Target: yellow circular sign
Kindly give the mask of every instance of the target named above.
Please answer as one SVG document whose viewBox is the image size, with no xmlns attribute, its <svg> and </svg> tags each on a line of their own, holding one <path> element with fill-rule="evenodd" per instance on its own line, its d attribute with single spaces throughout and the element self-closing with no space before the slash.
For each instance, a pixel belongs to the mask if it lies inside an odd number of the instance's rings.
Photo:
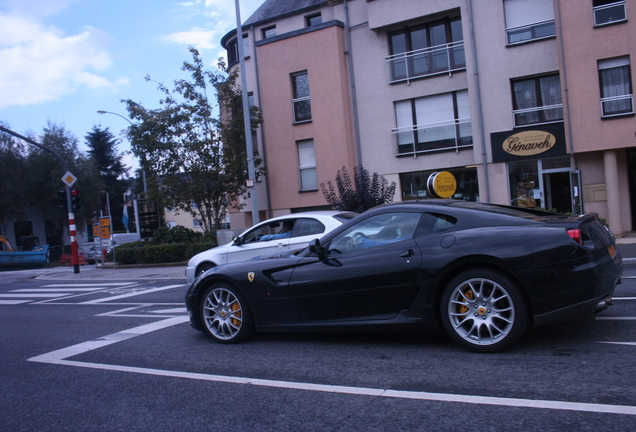
<svg viewBox="0 0 636 432">
<path fill-rule="evenodd" d="M 430 193 L 434 196 L 438 198 L 449 198 L 454 195 L 457 188 L 456 178 L 449 172 L 445 171 L 434 173 L 429 177 L 427 186 Z"/>
</svg>

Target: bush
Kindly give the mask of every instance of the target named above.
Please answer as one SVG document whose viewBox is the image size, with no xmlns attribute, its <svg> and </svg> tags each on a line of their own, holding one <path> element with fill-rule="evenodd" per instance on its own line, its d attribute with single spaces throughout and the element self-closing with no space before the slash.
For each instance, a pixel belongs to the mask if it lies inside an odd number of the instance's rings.
<svg viewBox="0 0 636 432">
<path fill-rule="evenodd" d="M 198 253 L 216 246 L 216 242 L 208 242 L 188 243 L 154 244 L 147 242 L 137 242 L 121 245 L 116 248 L 116 261 L 120 264 L 148 264 L 178 262 L 187 262 L 190 258 Z M 114 256 L 110 252 L 108 259 L 112 261 Z"/>
</svg>

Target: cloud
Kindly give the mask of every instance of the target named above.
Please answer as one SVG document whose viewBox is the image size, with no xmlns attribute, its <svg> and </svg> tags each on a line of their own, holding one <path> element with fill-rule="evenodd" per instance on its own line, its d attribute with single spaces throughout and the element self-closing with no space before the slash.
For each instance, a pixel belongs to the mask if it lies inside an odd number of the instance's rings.
<svg viewBox="0 0 636 432">
<path fill-rule="evenodd" d="M 105 33 L 90 27 L 84 28 L 79 34 L 66 36 L 58 29 L 51 26 L 47 27 L 30 19 L 15 15 L 0 14 L 0 56 L 2 63 L 0 70 L 0 108 L 15 105 L 38 104 L 55 100 L 67 93 L 73 92 L 80 88 L 96 89 L 107 88 L 114 88 L 126 81 L 112 82 L 97 73 L 105 70 L 113 65 L 110 56 L 106 50 L 102 48 L 106 40 Z"/>
</svg>

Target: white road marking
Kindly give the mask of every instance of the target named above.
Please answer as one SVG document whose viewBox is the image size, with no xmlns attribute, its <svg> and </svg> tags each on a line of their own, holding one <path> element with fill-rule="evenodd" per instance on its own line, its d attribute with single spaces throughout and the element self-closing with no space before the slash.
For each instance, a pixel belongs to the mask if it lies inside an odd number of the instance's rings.
<svg viewBox="0 0 636 432">
<path fill-rule="evenodd" d="M 636 342 L 614 342 L 600 341 L 597 343 L 610 344 L 623 345 L 632 346 L 636 346 Z"/>
<path fill-rule="evenodd" d="M 68 287 L 99 287 L 122 286 L 126 286 L 136 284 L 139 282 L 117 282 L 115 283 L 84 283 L 62 284 L 54 284 L 44 285 L 41 287 L 63 287 L 61 288 Z"/>
<path fill-rule="evenodd" d="M 21 298 L 52 298 L 61 297 L 67 295 L 67 293 L 62 293 L 56 292 L 54 293 L 43 293 L 31 294 L 27 293 L 19 294 L 0 294 L 0 298 L 16 298 L 20 297 Z"/>
<path fill-rule="evenodd" d="M 596 320 L 623 320 L 627 321 L 632 320 L 636 320 L 636 317 L 632 316 L 598 316 L 600 317 L 595 317 Z"/>
<path fill-rule="evenodd" d="M 186 372 L 95 363 L 66 360 L 67 358 L 138 336 L 180 324 L 188 321 L 188 317 L 180 316 L 129 329 L 94 340 L 85 342 L 28 359 L 27 361 L 113 371 L 168 377 L 234 384 L 241 384 L 286 389 L 381 397 L 410 399 L 440 402 L 463 403 L 512 407 L 560 410 L 582 412 L 636 415 L 636 406 L 525 399 L 437 393 L 395 390 L 359 387 L 330 385 L 274 380 Z"/>
<path fill-rule="evenodd" d="M 15 305 L 29 302 L 32 300 L 0 300 L 0 305 Z"/>
<path fill-rule="evenodd" d="M 94 300 L 90 300 L 78 304 L 97 304 L 121 299 L 151 293 L 165 290 L 183 286 L 184 285 L 178 284 L 180 285 L 171 285 L 163 287 L 149 289 L 132 292 L 120 295 L 107 297 Z"/>
<path fill-rule="evenodd" d="M 88 292 L 97 291 L 103 288 L 33 288 L 29 289 L 22 289 L 12 290 L 8 292 L 15 293 L 38 292 Z"/>
</svg>

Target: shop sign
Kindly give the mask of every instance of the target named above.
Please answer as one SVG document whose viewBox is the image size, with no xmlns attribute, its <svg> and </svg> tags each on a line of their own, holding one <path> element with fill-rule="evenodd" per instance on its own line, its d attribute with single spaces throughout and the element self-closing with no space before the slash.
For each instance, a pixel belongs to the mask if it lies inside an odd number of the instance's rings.
<svg viewBox="0 0 636 432">
<path fill-rule="evenodd" d="M 504 143 L 503 150 L 512 155 L 519 156 L 531 156 L 543 153 L 553 148 L 556 143 L 556 137 L 548 132 L 537 130 L 530 130 L 517 133 L 508 137 Z"/>
<path fill-rule="evenodd" d="M 442 171 L 431 174 L 427 182 L 427 188 L 430 194 L 438 198 L 449 198 L 454 195 L 457 188 L 457 183 L 455 177 L 450 172 Z"/>
<path fill-rule="evenodd" d="M 493 162 L 501 162 L 528 159 L 555 157 L 567 155 L 566 148 L 564 127 L 563 123 L 550 124 L 524 128 L 519 128 L 508 131 L 491 133 L 491 143 Z"/>
</svg>

